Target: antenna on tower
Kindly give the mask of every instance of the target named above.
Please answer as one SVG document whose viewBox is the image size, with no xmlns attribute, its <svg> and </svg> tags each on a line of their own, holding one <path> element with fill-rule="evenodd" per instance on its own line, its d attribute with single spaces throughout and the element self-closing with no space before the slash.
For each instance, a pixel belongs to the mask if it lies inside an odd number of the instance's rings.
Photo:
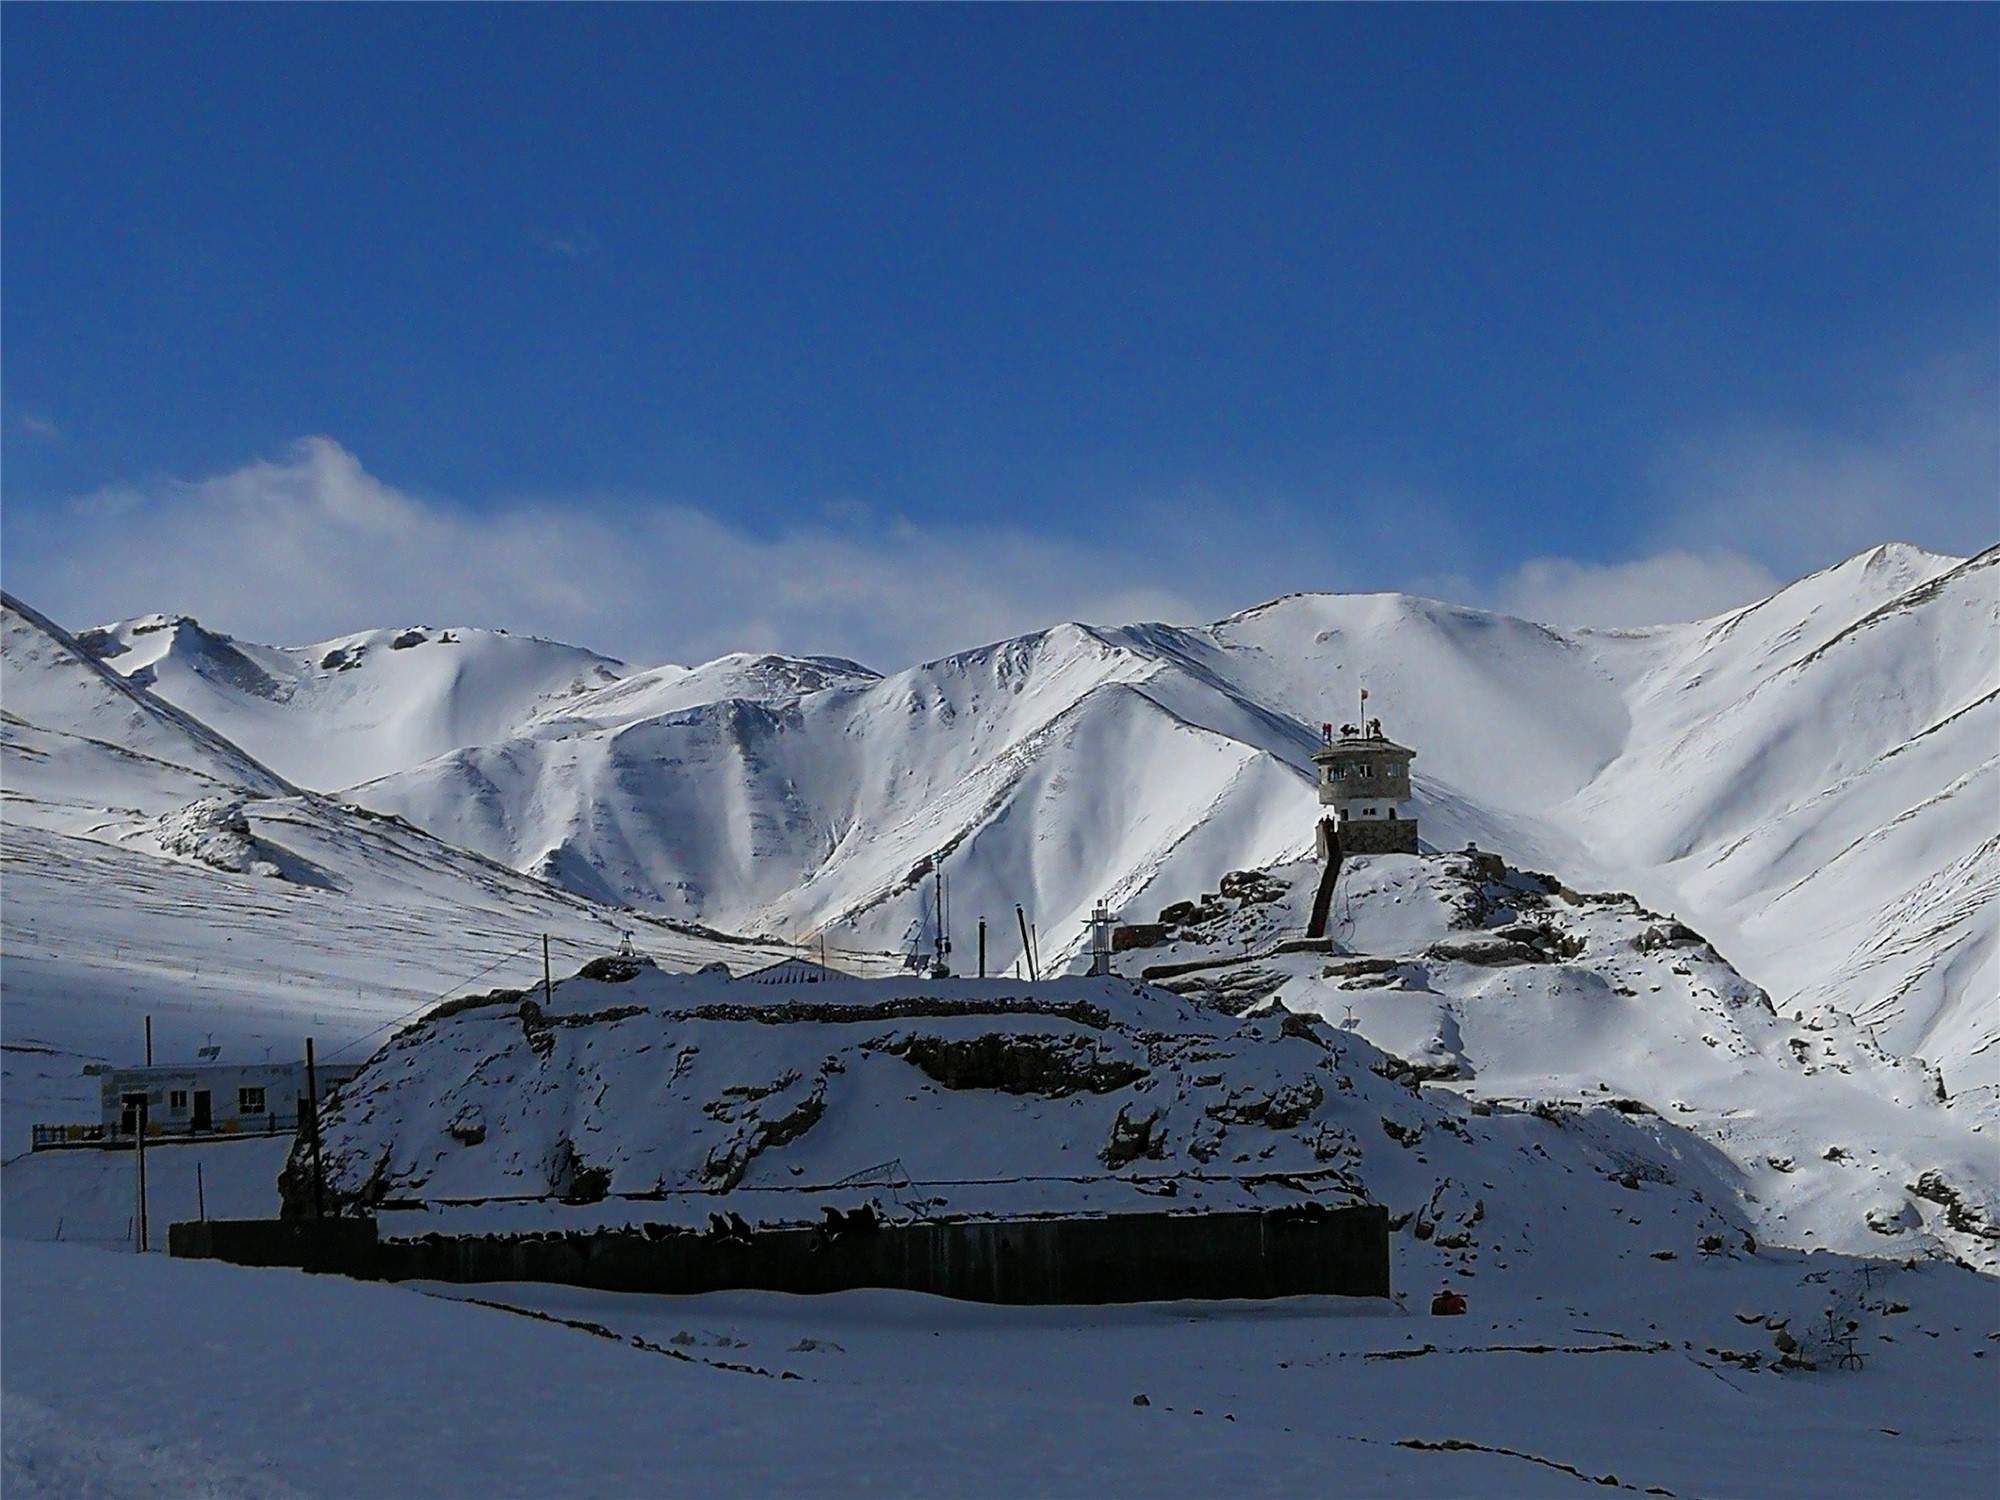
<svg viewBox="0 0 2000 1500">
<path fill-rule="evenodd" d="M 936 898 L 936 930 L 934 938 L 934 960 L 932 968 L 932 978 L 950 977 L 949 959 L 951 945 L 948 933 L 948 909 L 947 904 L 948 888 L 942 866 L 943 856 L 941 852 L 933 860 Z"/>
<path fill-rule="evenodd" d="M 1093 977 L 1110 976 L 1113 972 L 1111 964 L 1113 918 L 1106 902 L 1100 901 L 1095 904 L 1087 924 L 1090 930 L 1091 942 L 1089 975 Z"/>
</svg>

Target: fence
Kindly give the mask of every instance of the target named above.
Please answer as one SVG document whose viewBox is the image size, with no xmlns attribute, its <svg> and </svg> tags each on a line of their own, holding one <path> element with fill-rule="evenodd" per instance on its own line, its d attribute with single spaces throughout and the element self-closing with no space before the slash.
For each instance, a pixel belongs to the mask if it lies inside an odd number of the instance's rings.
<svg viewBox="0 0 2000 1500">
<path fill-rule="evenodd" d="M 378 1239 L 373 1220 L 203 1221 L 170 1226 L 171 1254 L 251 1265 L 287 1265 L 372 1279 L 458 1282 L 539 1281 L 623 1292 L 684 1294 L 745 1288 L 811 1294 L 875 1287 L 1006 1304 L 1088 1304 L 1181 1299 L 1257 1299 L 1310 1294 L 1388 1297 L 1391 1289 L 1386 1208 L 1364 1204 L 1335 1208 L 1315 1204 L 1279 1210 L 915 1223 L 829 1237 L 806 1229 L 762 1230 L 724 1237 L 660 1225 L 592 1232 Z"/>
<path fill-rule="evenodd" d="M 225 1120 L 218 1126 L 199 1132 L 188 1126 L 150 1120 L 145 1138 L 149 1146 L 236 1139 L 266 1138 L 296 1132 L 299 1122 L 297 1115 L 259 1115 L 257 1125 L 244 1125 L 234 1120 Z M 100 1124 L 36 1124 L 31 1127 L 31 1151 L 68 1148 L 131 1149 L 136 1145 L 136 1132 Z"/>
</svg>

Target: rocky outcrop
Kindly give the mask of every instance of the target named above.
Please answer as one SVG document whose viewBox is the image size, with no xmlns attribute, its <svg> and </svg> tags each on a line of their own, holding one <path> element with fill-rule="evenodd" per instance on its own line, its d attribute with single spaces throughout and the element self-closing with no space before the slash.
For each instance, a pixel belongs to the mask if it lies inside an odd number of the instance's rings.
<svg viewBox="0 0 2000 1500">
<path fill-rule="evenodd" d="M 1444 961 L 1461 962 L 1484 966 L 1500 966 L 1547 962 L 1547 956 L 1526 942 L 1483 933 L 1459 939 L 1451 939 L 1431 944 L 1426 956 Z"/>
<path fill-rule="evenodd" d="M 1954 1230 L 1980 1239 L 2000 1241 L 2000 1224 L 1993 1223 L 1993 1216 L 1986 1207 L 1970 1200 L 1938 1171 L 1928 1170 L 1921 1174 L 1916 1183 L 1909 1186 L 1908 1191 L 1915 1196 L 1938 1205 L 1943 1209 L 1946 1222 Z"/>
<path fill-rule="evenodd" d="M 701 1168 L 702 1179 L 717 1191 L 727 1192 L 739 1184 L 752 1161 L 763 1152 L 801 1137 L 817 1123 L 825 1113 L 826 1080 L 823 1076 L 815 1081 L 814 1087 L 787 1110 L 766 1117 L 759 1109 L 740 1120 L 738 1130 L 730 1139 L 711 1148 Z M 768 1090 L 753 1104 L 782 1090 Z"/>
<path fill-rule="evenodd" d="M 1013 1033 L 991 1033 L 972 1038 L 948 1038 L 926 1035 L 897 1038 L 884 1044 L 882 1050 L 904 1058 L 937 1082 L 950 1089 L 991 1089 L 1013 1094 L 1059 1097 L 1080 1092 L 1103 1094 L 1125 1087 L 1148 1075 L 1147 1068 L 1127 1058 L 1106 1055 L 1082 1038 Z"/>
<path fill-rule="evenodd" d="M 1130 1104 L 1121 1107 L 1113 1122 L 1109 1139 L 1099 1155 L 1106 1167 L 1115 1170 L 1141 1158 L 1160 1159 L 1165 1155 L 1164 1133 L 1159 1129 L 1160 1111 L 1156 1109 L 1142 1117 L 1133 1117 Z"/>
</svg>

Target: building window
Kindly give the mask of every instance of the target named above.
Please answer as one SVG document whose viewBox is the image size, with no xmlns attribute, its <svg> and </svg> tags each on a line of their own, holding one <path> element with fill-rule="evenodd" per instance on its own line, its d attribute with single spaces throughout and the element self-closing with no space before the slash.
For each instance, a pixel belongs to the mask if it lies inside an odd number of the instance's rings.
<svg viewBox="0 0 2000 1500">
<path fill-rule="evenodd" d="M 172 1111 L 183 1112 L 188 1108 L 188 1091 L 180 1089 L 169 1090 L 169 1106 Z"/>
<path fill-rule="evenodd" d="M 266 1112 L 266 1104 L 265 1089 L 261 1087 L 241 1087 L 238 1091 L 238 1114 L 261 1114 Z"/>
</svg>

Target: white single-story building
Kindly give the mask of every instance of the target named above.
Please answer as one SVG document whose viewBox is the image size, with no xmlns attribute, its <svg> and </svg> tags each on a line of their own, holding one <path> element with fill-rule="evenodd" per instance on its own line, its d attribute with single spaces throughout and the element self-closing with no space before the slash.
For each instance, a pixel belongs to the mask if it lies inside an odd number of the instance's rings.
<svg viewBox="0 0 2000 1500">
<path fill-rule="evenodd" d="M 102 1122 L 105 1138 L 132 1138 L 136 1133 L 143 1100 L 149 1136 L 206 1134 L 273 1133 L 297 1129 L 308 1087 L 306 1066 L 302 1060 L 248 1064 L 171 1064 L 115 1069 L 100 1075 Z M 356 1074 L 360 1063 L 320 1063 L 315 1070 L 321 1099 L 336 1085 Z"/>
</svg>

